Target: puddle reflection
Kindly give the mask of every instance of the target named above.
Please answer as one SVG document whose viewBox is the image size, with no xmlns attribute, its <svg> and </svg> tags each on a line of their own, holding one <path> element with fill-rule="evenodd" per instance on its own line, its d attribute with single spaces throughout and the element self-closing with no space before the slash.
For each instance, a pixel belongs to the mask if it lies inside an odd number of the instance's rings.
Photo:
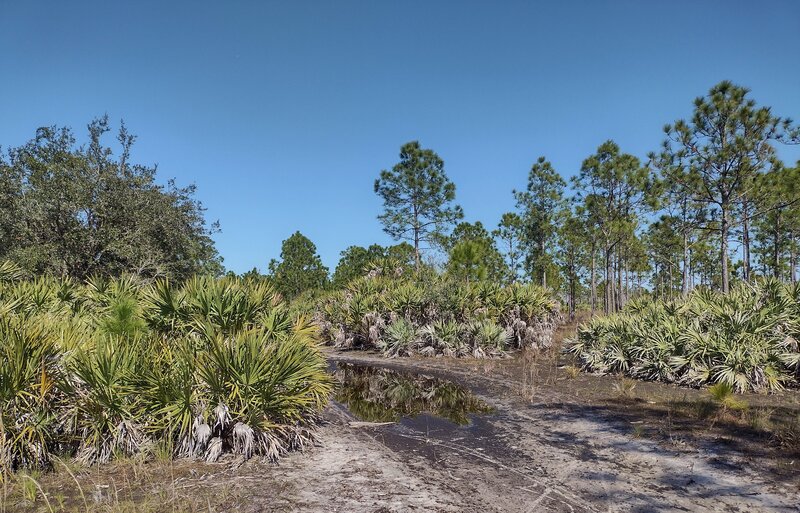
<svg viewBox="0 0 800 513">
<path fill-rule="evenodd" d="M 455 383 L 428 376 L 402 373 L 392 370 L 339 362 L 336 367 L 335 374 L 340 383 L 335 397 L 336 401 L 345 405 L 353 415 L 364 421 L 373 422 L 398 422 L 405 418 L 412 418 L 424 414 L 445 419 L 460 426 L 470 424 L 470 415 L 492 413 L 492 408 L 472 394 L 469 390 Z"/>
</svg>

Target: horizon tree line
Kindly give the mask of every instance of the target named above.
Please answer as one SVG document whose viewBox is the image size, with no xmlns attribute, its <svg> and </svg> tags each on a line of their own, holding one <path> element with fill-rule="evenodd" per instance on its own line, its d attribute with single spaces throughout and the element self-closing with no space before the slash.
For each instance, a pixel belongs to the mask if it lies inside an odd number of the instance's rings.
<svg viewBox="0 0 800 513">
<path fill-rule="evenodd" d="M 686 296 L 694 287 L 704 286 L 728 292 L 732 280 L 751 281 L 761 275 L 797 283 L 800 246 L 800 164 L 788 165 L 777 158 L 777 144 L 800 144 L 800 127 L 755 102 L 747 89 L 724 80 L 696 99 L 691 117 L 664 126 L 664 143 L 643 160 L 623 151 L 614 140 L 603 141 L 569 180 L 543 155 L 529 169 L 525 189 L 512 190 L 513 206 L 493 228 L 464 221 L 464 211 L 456 202 L 456 187 L 446 174 L 444 160 L 434 151 L 413 140 L 401 146 L 398 164 L 380 172 L 373 188 L 385 206 L 378 218 L 387 234 L 400 243 L 392 246 L 347 247 L 332 274 L 323 264 L 312 241 L 297 231 L 283 243 L 280 259 L 270 261 L 267 275 L 283 294 L 291 298 L 310 290 L 345 286 L 351 279 L 369 272 L 399 273 L 412 276 L 433 270 L 467 282 L 485 280 L 511 283 L 527 279 L 561 293 L 572 315 L 582 304 L 592 311 L 616 312 L 633 296 L 647 290 L 662 297 Z M 129 272 L 152 278 L 163 276 L 179 279 L 197 273 L 222 274 L 223 268 L 211 237 L 219 225 L 206 223 L 202 204 L 194 198 L 195 188 L 155 184 L 155 167 L 131 163 L 131 148 L 136 139 L 122 123 L 117 134 L 118 152 L 102 142 L 110 127 L 106 116 L 88 124 L 89 144 L 78 146 L 71 129 L 42 127 L 31 141 L 0 156 L 0 258 L 17 262 L 33 274 L 50 274 L 82 279 L 94 274 L 113 275 Z M 246 275 L 263 277 L 256 268 Z"/>
<path fill-rule="evenodd" d="M 488 231 L 481 222 L 463 222 L 463 209 L 455 203 L 455 184 L 447 177 L 441 157 L 415 140 L 402 146 L 398 165 L 381 172 L 374 189 L 384 202 L 384 211 L 378 218 L 388 235 L 413 247 L 413 267 L 418 271 L 425 265 L 422 256 L 425 245 L 447 256 L 439 269 L 465 281 L 487 279 L 510 282 L 526 279 L 561 292 L 572 316 L 580 304 L 608 313 L 620 310 L 631 297 L 646 290 L 663 297 L 685 296 L 695 287 L 704 286 L 728 292 L 732 280 L 752 281 L 758 276 L 769 276 L 796 283 L 800 234 L 800 163 L 788 166 L 777 158 L 776 144 L 798 144 L 800 132 L 789 118 L 780 117 L 753 101 L 747 89 L 724 80 L 710 89 L 706 96 L 695 98 L 693 116 L 664 126 L 664 143 L 644 160 L 625 152 L 611 139 L 600 144 L 568 182 L 543 155 L 530 168 L 526 189 L 512 191 L 516 209 L 503 214 L 495 230 Z M 356 247 L 343 252 L 343 262 Z M 737 245 L 742 255 L 733 254 Z"/>
</svg>

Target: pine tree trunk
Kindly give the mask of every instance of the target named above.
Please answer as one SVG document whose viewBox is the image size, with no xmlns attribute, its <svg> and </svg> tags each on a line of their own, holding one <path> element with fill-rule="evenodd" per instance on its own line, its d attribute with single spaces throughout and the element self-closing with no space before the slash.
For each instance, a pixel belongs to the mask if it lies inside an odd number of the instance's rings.
<svg viewBox="0 0 800 513">
<path fill-rule="evenodd" d="M 546 260 L 544 257 L 544 244 L 542 240 L 539 244 L 539 258 L 542 276 L 541 274 L 541 284 L 543 288 L 547 288 L 546 270 L 546 266 L 545 264 Z"/>
<path fill-rule="evenodd" d="M 630 296 L 630 273 L 628 269 L 627 262 L 626 260 L 625 265 L 624 271 L 625 285 L 625 293 L 626 303 Z"/>
<path fill-rule="evenodd" d="M 569 281 L 569 317 L 570 321 L 573 321 L 575 317 L 575 306 L 576 300 L 575 296 L 576 294 L 575 275 L 574 271 L 571 271 Z"/>
<path fill-rule="evenodd" d="M 654 262 L 655 272 L 655 276 L 654 274 L 656 281 L 655 288 L 654 292 L 658 295 L 658 286 L 661 281 L 661 277 L 659 271 L 659 264 L 658 262 Z"/>
<path fill-rule="evenodd" d="M 611 256 L 611 248 L 606 245 L 605 252 L 605 301 L 604 310 L 606 314 L 608 314 L 614 311 L 613 306 L 613 296 L 614 280 Z"/>
<path fill-rule="evenodd" d="M 682 281 L 682 297 L 687 297 L 689 290 L 689 261 L 690 257 L 689 253 L 688 234 L 686 230 L 684 230 L 683 235 L 683 258 Z"/>
<path fill-rule="evenodd" d="M 780 214 L 778 213 L 776 217 L 776 222 L 773 231 L 773 276 L 776 278 L 780 278 Z"/>
<path fill-rule="evenodd" d="M 743 207 L 743 223 L 742 227 L 743 233 L 742 243 L 743 247 L 743 277 L 744 281 L 749 282 L 751 273 L 750 248 L 749 225 L 749 217 L 748 204 L 745 200 Z"/>
<path fill-rule="evenodd" d="M 518 264 L 517 260 L 515 256 L 516 252 L 514 251 L 513 240 L 509 238 L 509 251 L 512 277 L 511 281 L 514 285 L 517 281 L 517 272 Z"/>
<path fill-rule="evenodd" d="M 617 252 L 616 264 L 617 286 L 617 292 L 616 305 L 619 311 L 624 307 L 625 300 L 623 287 L 622 266 L 622 257 L 621 252 L 619 249 Z"/>
<path fill-rule="evenodd" d="M 671 299 L 674 297 L 675 285 L 675 278 L 672 274 L 672 262 L 670 262 L 667 267 L 668 271 L 669 281 L 669 288 L 667 293 L 669 294 L 669 298 Z"/>
<path fill-rule="evenodd" d="M 596 281 L 596 251 L 594 245 L 591 250 L 591 267 L 590 271 L 591 291 L 591 312 L 593 316 L 596 309 L 597 298 Z"/>
<path fill-rule="evenodd" d="M 418 208 L 416 204 L 413 207 L 413 216 L 414 222 L 413 226 L 414 236 L 415 264 L 417 274 L 420 270 L 421 265 L 420 250 L 419 248 L 420 244 L 420 228 Z"/>
<path fill-rule="evenodd" d="M 603 256 L 604 262 L 604 301 L 603 310 L 606 315 L 610 313 L 610 296 L 609 273 L 608 253 L 605 250 Z"/>
<path fill-rule="evenodd" d="M 615 291 L 617 292 L 614 296 L 614 303 L 617 309 L 622 310 L 623 303 L 624 299 L 622 296 L 622 255 L 619 249 L 617 249 L 616 254 L 614 258 L 614 276 L 617 281 L 614 286 L 617 290 Z"/>
<path fill-rule="evenodd" d="M 791 283 L 794 284 L 797 282 L 796 275 L 796 263 L 795 240 L 795 234 L 793 230 L 790 234 L 790 275 Z"/>
<path fill-rule="evenodd" d="M 722 212 L 720 228 L 721 240 L 720 254 L 721 262 L 721 284 L 722 292 L 726 295 L 729 291 L 729 280 L 728 257 L 728 241 L 729 221 L 727 208 L 723 207 Z"/>
</svg>

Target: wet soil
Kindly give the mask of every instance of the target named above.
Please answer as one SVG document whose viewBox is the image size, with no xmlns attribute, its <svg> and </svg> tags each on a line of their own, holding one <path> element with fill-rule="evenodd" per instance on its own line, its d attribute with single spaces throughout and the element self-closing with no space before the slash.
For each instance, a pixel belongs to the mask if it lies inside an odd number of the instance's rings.
<svg viewBox="0 0 800 513">
<path fill-rule="evenodd" d="M 619 386 L 615 377 L 582 375 L 571 378 L 561 361 L 524 354 L 508 360 L 394 359 L 389 361 L 375 354 L 331 352 L 330 360 L 420 373 L 456 383 L 474 392 L 494 412 L 472 417 L 468 427 L 432 422 L 425 417 L 372 428 L 364 433 L 402 457 L 404 462 L 428 460 L 424 473 L 428 485 L 446 487 L 460 499 L 455 504 L 443 500 L 436 506 L 442 510 L 473 511 L 800 511 L 800 454 L 781 446 L 733 414 L 716 412 L 711 418 L 695 414 L 708 407 L 707 392 L 653 383 L 637 383 L 631 391 Z M 752 408 L 766 409 L 773 417 L 799 414 L 796 391 L 779 396 L 747 396 Z"/>
</svg>

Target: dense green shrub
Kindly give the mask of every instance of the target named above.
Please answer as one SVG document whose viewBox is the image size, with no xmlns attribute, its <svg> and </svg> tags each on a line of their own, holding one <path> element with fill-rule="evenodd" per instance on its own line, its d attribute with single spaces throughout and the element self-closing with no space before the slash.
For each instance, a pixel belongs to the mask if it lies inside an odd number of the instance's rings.
<svg viewBox="0 0 800 513">
<path fill-rule="evenodd" d="M 504 287 L 491 282 L 465 283 L 451 280 L 446 277 L 431 277 L 418 281 L 376 275 L 355 280 L 345 289 L 331 293 L 320 301 L 316 315 L 324 340 L 339 348 L 376 348 L 388 356 L 407 356 L 411 354 L 485 357 L 503 355 L 507 350 L 526 347 L 545 348 L 551 345 L 553 331 L 560 321 L 559 305 L 546 290 L 531 284 L 518 284 Z"/>
<path fill-rule="evenodd" d="M 752 285 L 741 283 L 727 295 L 702 289 L 696 290 L 684 301 L 657 301 L 644 298 L 630 302 L 621 314 L 593 319 L 579 329 L 577 337 L 567 350 L 578 356 L 586 370 L 605 373 L 622 373 L 641 379 L 671 382 L 692 386 L 719 383 L 728 384 L 740 393 L 749 390 L 778 390 L 787 385 L 797 386 L 800 357 L 800 285 L 783 284 L 774 280 L 764 280 Z"/>
<path fill-rule="evenodd" d="M 71 454 L 88 463 L 105 462 L 117 456 L 152 453 L 157 446 L 171 448 L 175 457 L 200 457 L 212 461 L 228 450 L 248 457 L 257 453 L 273 459 L 312 440 L 311 428 L 332 389 L 332 378 L 327 374 L 325 359 L 317 348 L 318 333 L 313 324 L 291 314 L 288 307 L 269 285 L 228 278 L 195 278 L 178 287 L 166 281 L 144 284 L 131 277 L 116 280 L 92 279 L 83 284 L 48 277 L 24 282 L 11 266 L 0 264 L 0 475 L 19 468 L 47 468 L 52 454 Z"/>
</svg>

